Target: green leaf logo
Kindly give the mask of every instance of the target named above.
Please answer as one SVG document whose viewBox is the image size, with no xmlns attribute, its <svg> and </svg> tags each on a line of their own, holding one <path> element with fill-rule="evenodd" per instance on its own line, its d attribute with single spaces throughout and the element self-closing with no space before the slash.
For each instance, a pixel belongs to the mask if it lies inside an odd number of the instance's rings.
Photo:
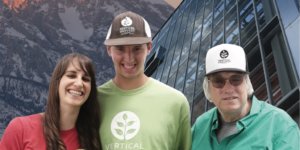
<svg viewBox="0 0 300 150">
<path fill-rule="evenodd" d="M 134 113 L 129 111 L 122 111 L 124 112 L 120 112 L 113 117 L 111 124 L 111 131 L 114 136 L 115 137 L 120 140 L 124 141 L 125 140 L 129 140 L 136 136 L 140 128 L 140 120 L 138 116 Z"/>
<path fill-rule="evenodd" d="M 115 129 L 117 133 L 117 134 L 122 136 L 124 134 L 122 130 L 120 129 Z"/>
<path fill-rule="evenodd" d="M 124 127 L 124 123 L 122 122 L 117 122 L 117 125 L 120 127 Z"/>
<path fill-rule="evenodd" d="M 136 129 L 131 129 L 127 131 L 127 134 L 135 133 L 133 132 L 136 131 Z"/>
</svg>

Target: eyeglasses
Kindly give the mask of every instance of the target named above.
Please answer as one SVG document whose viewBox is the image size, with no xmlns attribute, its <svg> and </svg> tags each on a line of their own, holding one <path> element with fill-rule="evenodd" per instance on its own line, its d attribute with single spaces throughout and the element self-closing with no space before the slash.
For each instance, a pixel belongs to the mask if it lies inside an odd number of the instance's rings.
<svg viewBox="0 0 300 150">
<path fill-rule="evenodd" d="M 227 80 L 229 80 L 229 83 L 234 86 L 239 86 L 243 81 L 244 75 L 242 74 L 238 75 L 233 75 L 228 78 L 229 79 L 225 79 L 221 76 L 218 76 L 212 77 L 209 79 L 207 80 L 212 82 L 213 87 L 218 88 L 223 88 L 225 85 Z"/>
</svg>

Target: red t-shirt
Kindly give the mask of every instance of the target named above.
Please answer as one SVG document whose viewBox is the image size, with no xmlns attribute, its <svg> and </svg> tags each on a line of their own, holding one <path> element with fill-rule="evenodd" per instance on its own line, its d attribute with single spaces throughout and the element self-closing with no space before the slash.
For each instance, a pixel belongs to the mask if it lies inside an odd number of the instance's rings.
<svg viewBox="0 0 300 150">
<path fill-rule="evenodd" d="M 46 150 L 46 146 L 45 141 L 42 124 L 42 115 L 40 114 L 35 114 L 33 115 L 18 117 L 14 118 L 9 124 L 5 130 L 5 131 L 0 142 L 0 150 L 35 150 Z M 79 148 L 78 134 L 76 129 L 74 128 L 69 130 L 63 131 L 60 132 L 60 136 L 66 146 L 67 150 L 75 150 Z"/>
</svg>

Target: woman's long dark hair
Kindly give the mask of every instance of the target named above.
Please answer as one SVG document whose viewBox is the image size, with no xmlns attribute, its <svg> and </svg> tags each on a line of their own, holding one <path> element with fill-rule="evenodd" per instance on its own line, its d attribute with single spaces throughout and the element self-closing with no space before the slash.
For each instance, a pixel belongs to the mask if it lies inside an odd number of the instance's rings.
<svg viewBox="0 0 300 150">
<path fill-rule="evenodd" d="M 78 132 L 79 141 L 81 148 L 88 150 L 101 150 L 100 137 L 99 132 L 100 122 L 100 118 L 99 104 L 97 98 L 97 92 L 95 78 L 95 73 L 93 65 L 91 59 L 84 55 L 76 53 L 72 53 L 64 56 L 57 64 L 52 74 L 51 81 L 50 80 L 48 99 L 45 111 L 44 118 L 44 131 L 46 143 L 47 150 L 65 150 L 66 148 L 60 136 L 60 102 L 58 90 L 60 81 L 66 70 L 68 66 L 74 59 L 78 60 L 81 69 L 90 76 L 91 80 L 91 91 L 89 96 L 86 102 L 81 106 L 79 114 L 76 123 L 76 128 Z"/>
</svg>

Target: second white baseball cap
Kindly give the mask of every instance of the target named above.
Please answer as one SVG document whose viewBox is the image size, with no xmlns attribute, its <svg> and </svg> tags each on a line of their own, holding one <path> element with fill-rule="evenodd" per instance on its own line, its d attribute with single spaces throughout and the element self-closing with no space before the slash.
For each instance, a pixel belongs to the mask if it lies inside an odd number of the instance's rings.
<svg viewBox="0 0 300 150">
<path fill-rule="evenodd" d="M 237 45 L 231 44 L 221 44 L 216 46 L 209 49 L 206 55 L 206 75 L 217 72 L 224 71 L 235 71 L 246 72 L 246 56 L 243 48 Z"/>
</svg>

